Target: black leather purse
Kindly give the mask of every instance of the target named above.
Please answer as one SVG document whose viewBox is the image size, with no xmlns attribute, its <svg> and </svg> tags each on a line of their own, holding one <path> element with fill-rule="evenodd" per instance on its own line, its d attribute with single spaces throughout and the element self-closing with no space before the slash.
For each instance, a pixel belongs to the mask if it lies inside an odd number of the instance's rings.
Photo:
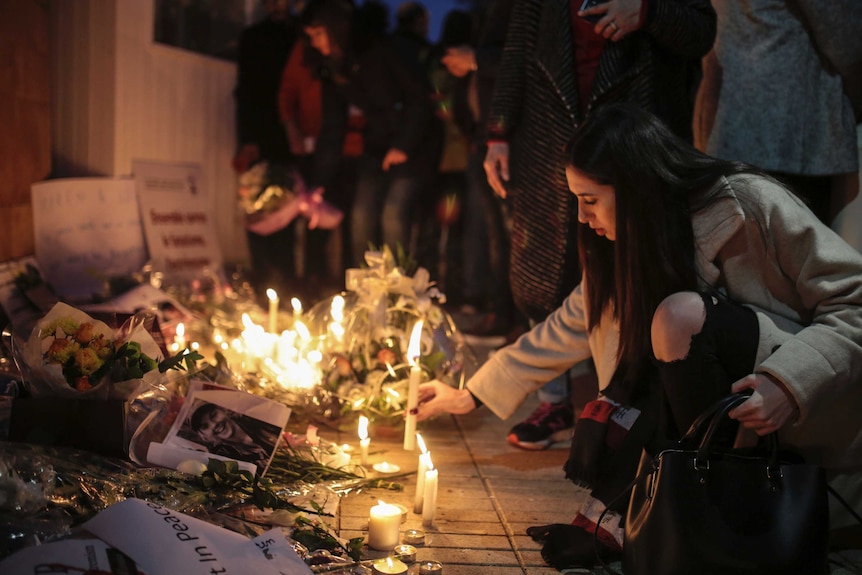
<svg viewBox="0 0 862 575">
<path fill-rule="evenodd" d="M 807 464 L 780 451 L 776 433 L 766 436 L 766 450 L 748 451 L 717 448 L 717 430 L 729 420 L 727 412 L 747 399 L 748 394 L 734 394 L 719 401 L 699 417 L 676 447 L 664 450 L 654 458 L 644 455 L 632 492 L 626 520 L 623 553 L 623 570 L 626 575 L 771 575 L 819 575 L 827 572 L 829 520 L 825 474 L 819 466 Z"/>
</svg>

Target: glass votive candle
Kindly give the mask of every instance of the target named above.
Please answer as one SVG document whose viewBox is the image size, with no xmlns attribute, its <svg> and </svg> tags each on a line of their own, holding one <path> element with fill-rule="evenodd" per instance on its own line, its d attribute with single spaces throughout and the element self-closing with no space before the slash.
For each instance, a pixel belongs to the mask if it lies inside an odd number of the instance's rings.
<svg viewBox="0 0 862 575">
<path fill-rule="evenodd" d="M 419 575 L 442 575 L 443 569 L 443 564 L 437 561 L 427 561 L 420 563 Z"/>
<path fill-rule="evenodd" d="M 405 544 L 414 545 L 424 545 L 425 541 L 425 532 L 421 530 L 417 529 L 408 529 L 404 531 L 403 540 Z"/>
<path fill-rule="evenodd" d="M 413 545 L 404 544 L 394 547 L 394 553 L 397 557 L 399 559 L 405 563 L 410 564 L 414 563 L 416 560 L 416 556 L 417 550 Z"/>
</svg>

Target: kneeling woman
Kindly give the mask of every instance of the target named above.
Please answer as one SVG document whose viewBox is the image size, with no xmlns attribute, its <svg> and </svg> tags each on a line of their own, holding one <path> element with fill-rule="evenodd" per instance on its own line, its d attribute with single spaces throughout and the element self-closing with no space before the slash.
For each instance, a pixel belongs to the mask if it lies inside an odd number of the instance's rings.
<svg viewBox="0 0 862 575">
<path fill-rule="evenodd" d="M 570 190 L 577 198 L 583 280 L 557 311 L 513 344 L 493 355 L 460 391 L 434 381 L 422 387 L 419 420 L 440 412 L 466 413 L 483 403 L 501 418 L 508 418 L 533 390 L 579 361 L 594 360 L 601 388 L 600 398 L 588 406 L 576 427 L 567 476 L 592 488 L 592 497 L 571 526 L 534 530 L 531 534 L 546 543 L 542 555 L 556 567 L 589 563 L 593 556 L 590 523 L 633 476 L 639 449 L 684 432 L 702 410 L 729 392 L 752 389 L 752 396 L 730 414 L 751 437 L 779 430 L 782 441 L 826 468 L 831 483 L 857 510 L 862 504 L 862 327 L 862 255 L 820 222 L 793 193 L 752 167 L 705 156 L 677 138 L 653 116 L 622 104 L 603 108 L 579 128 L 569 148 L 567 174 Z M 620 550 L 623 528 L 616 520 L 602 533 L 607 554 Z M 832 528 L 852 525 L 847 513 L 839 507 L 832 510 Z"/>
</svg>

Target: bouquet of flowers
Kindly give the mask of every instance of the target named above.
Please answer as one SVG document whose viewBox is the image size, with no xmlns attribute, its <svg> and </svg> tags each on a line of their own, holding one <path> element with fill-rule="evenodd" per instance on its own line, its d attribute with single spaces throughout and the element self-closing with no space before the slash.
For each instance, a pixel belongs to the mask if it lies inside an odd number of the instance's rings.
<svg viewBox="0 0 862 575">
<path fill-rule="evenodd" d="M 241 205 L 246 215 L 246 223 L 249 230 L 260 235 L 269 235 L 287 226 L 298 216 L 306 217 L 310 228 L 332 229 L 338 226 L 344 216 L 341 210 L 323 199 L 323 188 L 308 190 L 303 179 L 294 168 L 260 161 L 240 176 L 239 196 Z"/>
<path fill-rule="evenodd" d="M 183 361 L 183 351 L 175 358 L 165 361 L 161 350 L 145 327 L 143 314 L 134 316 L 116 331 L 104 323 L 96 320 L 80 310 L 63 303 L 57 303 L 46 316 L 37 323 L 23 349 L 22 358 L 25 386 L 33 397 L 83 397 L 95 399 L 133 399 L 146 388 L 160 385 L 163 372 Z"/>
</svg>

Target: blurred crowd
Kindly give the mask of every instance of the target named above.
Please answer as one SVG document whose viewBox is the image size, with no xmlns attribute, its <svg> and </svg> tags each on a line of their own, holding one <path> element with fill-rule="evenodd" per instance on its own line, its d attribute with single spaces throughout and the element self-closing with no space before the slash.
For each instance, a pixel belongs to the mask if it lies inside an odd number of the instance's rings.
<svg viewBox="0 0 862 575">
<path fill-rule="evenodd" d="M 857 125 L 862 117 L 862 2 L 839 0 L 840 9 L 822 11 L 813 0 L 788 3 L 781 0 L 466 0 L 447 12 L 438 41 L 428 39 L 432 2 L 404 1 L 393 11 L 375 0 L 263 0 L 267 18 L 245 30 L 239 45 L 236 95 L 238 138 L 234 167 L 240 175 L 261 161 L 291 167 L 314 192 L 344 214 L 338 225 L 323 226 L 299 217 L 272 233 L 247 232 L 255 281 L 261 288 L 300 285 L 311 294 L 343 288 L 344 269 L 362 265 L 365 250 L 385 244 L 429 269 L 462 320 L 462 331 L 491 345 L 510 343 L 557 308 L 581 279 L 576 235 L 577 207 L 566 182 L 562 152 L 580 123 L 608 103 L 631 102 L 659 117 L 676 135 L 714 157 L 750 163 L 791 187 L 827 225 L 858 191 Z M 573 425 L 572 381 L 594 379 L 594 373 L 579 367 L 540 390 L 542 406 L 532 418 L 514 427 L 508 441 L 526 449 L 543 449 Z"/>
</svg>

